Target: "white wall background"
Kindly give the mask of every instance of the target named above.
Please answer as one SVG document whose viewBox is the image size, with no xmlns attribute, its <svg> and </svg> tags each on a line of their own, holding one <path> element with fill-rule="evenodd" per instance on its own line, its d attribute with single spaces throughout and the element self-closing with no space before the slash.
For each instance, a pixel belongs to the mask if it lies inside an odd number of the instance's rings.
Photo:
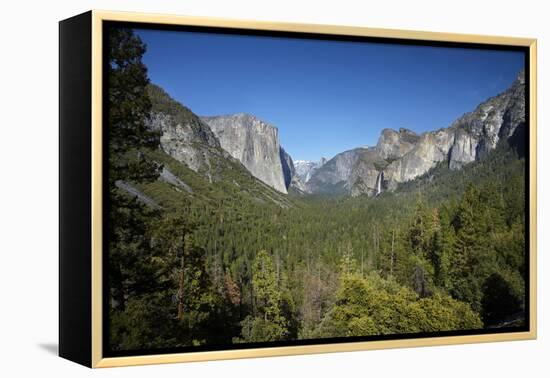
<svg viewBox="0 0 550 378">
<path fill-rule="evenodd" d="M 546 254 L 550 241 L 549 175 L 545 165 L 550 160 L 548 123 L 550 94 L 549 70 L 550 62 L 550 30 L 545 2 L 532 0 L 498 1 L 460 0 L 453 1 L 393 0 L 363 1 L 339 0 L 326 1 L 274 0 L 160 0 L 46 1 L 6 0 L 1 3 L 0 40 L 1 51 L 0 66 L 1 119 L 0 134 L 0 200 L 1 240 L 0 283 L 0 376 L 7 377 L 46 375 L 64 377 L 96 376 L 161 377 L 246 377 L 250 376 L 275 377 L 392 376 L 415 377 L 542 377 L 550 374 L 550 349 L 547 306 L 549 262 Z M 57 112 L 58 68 L 58 21 L 93 8 L 308 23 L 320 23 L 466 33 L 536 37 L 539 41 L 539 114 L 539 201 L 539 261 L 539 339 L 535 341 L 376 351 L 126 368 L 91 371 L 55 356 L 57 340 L 58 154 Z"/>
</svg>

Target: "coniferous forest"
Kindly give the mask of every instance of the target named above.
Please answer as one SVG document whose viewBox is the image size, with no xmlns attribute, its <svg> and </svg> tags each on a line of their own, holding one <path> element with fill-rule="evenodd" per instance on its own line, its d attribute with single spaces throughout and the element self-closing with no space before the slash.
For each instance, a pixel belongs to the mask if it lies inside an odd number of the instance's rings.
<svg viewBox="0 0 550 378">
<path fill-rule="evenodd" d="M 151 84 L 142 57 L 147 47 L 132 30 L 113 28 L 109 33 L 108 98 L 108 180 L 108 209 L 106 221 L 108 288 L 108 347 L 112 352 L 270 342 L 362 336 L 439 333 L 524 326 L 527 271 L 525 251 L 525 151 L 522 127 L 510 139 L 503 139 L 484 158 L 452 171 L 444 161 L 424 174 L 376 196 L 314 195 L 291 190 L 287 195 L 279 192 L 252 176 L 240 163 L 211 146 L 208 171 L 190 168 L 161 149 L 162 132 L 149 126 L 154 109 L 164 109 L 180 116 L 179 123 L 193 120 L 189 110 L 171 100 L 161 89 Z"/>
</svg>

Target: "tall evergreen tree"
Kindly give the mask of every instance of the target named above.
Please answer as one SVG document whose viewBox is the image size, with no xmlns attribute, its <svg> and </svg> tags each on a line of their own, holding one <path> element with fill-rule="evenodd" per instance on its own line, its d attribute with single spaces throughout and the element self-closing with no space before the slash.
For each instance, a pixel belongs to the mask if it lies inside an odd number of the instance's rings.
<svg viewBox="0 0 550 378">
<path fill-rule="evenodd" d="M 109 213 L 108 225 L 110 284 L 112 291 L 114 306 L 123 309 L 126 299 L 132 294 L 146 292 L 151 283 L 147 261 L 153 253 L 149 245 L 149 220 L 155 216 L 155 212 L 141 204 L 137 200 L 121 192 L 117 185 L 121 181 L 150 182 L 158 176 L 158 165 L 143 158 L 140 152 L 141 148 L 158 148 L 158 134 L 148 131 L 146 125 L 151 108 L 145 89 L 148 83 L 147 70 L 141 60 L 146 47 L 136 35 L 129 29 L 112 28 L 108 34 L 109 59 L 108 78 L 108 120 L 107 131 L 109 135 L 109 186 Z"/>
<path fill-rule="evenodd" d="M 108 34 L 108 51 L 109 57 L 108 74 L 108 107 L 109 159 L 109 183 L 111 188 L 117 180 L 152 181 L 158 177 L 158 166 L 152 162 L 144 159 L 141 150 L 146 148 L 155 149 L 159 146 L 160 136 L 159 132 L 153 131 L 148 128 L 151 109 L 151 103 L 146 91 L 149 81 L 146 67 L 142 61 L 142 57 L 146 50 L 146 46 L 132 30 L 123 28 L 110 28 Z"/>
<path fill-rule="evenodd" d="M 130 29 L 111 28 L 108 35 L 108 121 L 106 130 L 109 136 L 108 193 L 109 207 L 107 229 L 109 272 L 109 285 L 111 292 L 112 319 L 111 330 L 114 339 L 113 348 L 122 347 L 127 343 L 123 340 L 117 345 L 116 340 L 124 326 L 122 319 L 129 319 L 137 309 L 146 309 L 139 302 L 144 296 L 157 295 L 164 287 L 165 281 L 159 281 L 159 271 L 165 268 L 157 257 L 158 251 L 151 247 L 151 222 L 159 216 L 158 211 L 147 207 L 131 196 L 119 189 L 120 182 L 146 183 L 155 180 L 158 176 L 159 165 L 145 158 L 142 149 L 156 149 L 159 144 L 159 134 L 146 129 L 151 106 L 145 90 L 148 83 L 146 66 L 141 61 L 146 47 Z M 133 318 L 143 320 L 141 326 L 145 331 L 152 323 L 146 325 L 146 317 Z M 167 303 L 163 298 L 157 297 L 156 303 Z M 126 305 L 129 300 L 133 305 L 128 309 Z"/>
<path fill-rule="evenodd" d="M 288 322 L 284 317 L 282 311 L 282 301 L 281 292 L 278 287 L 276 274 L 271 256 L 268 255 L 266 251 L 262 250 L 257 255 L 254 261 L 253 268 L 252 286 L 254 295 L 254 305 L 253 315 L 247 317 L 242 324 L 242 339 L 237 340 L 247 342 L 270 341 L 282 340 L 287 337 L 288 329 Z"/>
</svg>

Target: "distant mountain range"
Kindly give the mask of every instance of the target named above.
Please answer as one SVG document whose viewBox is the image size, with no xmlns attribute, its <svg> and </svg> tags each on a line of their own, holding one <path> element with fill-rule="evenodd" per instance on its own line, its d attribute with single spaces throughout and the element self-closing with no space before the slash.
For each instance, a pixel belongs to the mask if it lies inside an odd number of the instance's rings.
<svg viewBox="0 0 550 378">
<path fill-rule="evenodd" d="M 397 130 L 383 129 L 375 147 L 360 147 L 340 153 L 329 160 L 323 158 L 318 162 L 300 160 L 294 161 L 281 145 L 277 128 L 249 114 L 240 114 L 200 117 L 196 115 L 189 109 L 173 100 L 159 87 L 151 85 L 149 91 L 153 104 L 151 127 L 162 132 L 161 145 L 164 152 L 214 182 L 222 166 L 220 159 L 235 159 L 254 177 L 281 193 L 287 194 L 291 189 L 299 193 L 359 195 L 376 195 L 386 190 L 393 190 L 400 183 L 414 179 L 442 162 L 447 163 L 449 168 L 455 170 L 471 162 L 483 159 L 497 144 L 500 139 L 511 137 L 517 129 L 525 126 L 525 74 L 521 72 L 509 88 L 504 92 L 481 103 L 475 110 L 460 117 L 448 127 L 419 134 L 404 128 Z"/>
<path fill-rule="evenodd" d="M 325 164 L 327 160 L 323 157 L 320 161 L 317 162 L 305 160 L 298 160 L 294 162 L 295 169 L 296 173 L 303 183 L 307 183 L 315 172 L 316 171 Z"/>
</svg>

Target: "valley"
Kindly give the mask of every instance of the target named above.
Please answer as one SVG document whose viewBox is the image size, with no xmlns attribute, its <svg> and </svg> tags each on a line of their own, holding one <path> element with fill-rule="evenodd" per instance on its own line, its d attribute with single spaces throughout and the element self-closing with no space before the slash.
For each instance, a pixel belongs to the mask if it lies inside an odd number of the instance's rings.
<svg viewBox="0 0 550 378">
<path fill-rule="evenodd" d="M 113 352 L 275 342 L 407 334 L 427 335 L 525 325 L 525 83 L 522 72 L 506 91 L 487 100 L 445 128 L 418 134 L 405 128 L 382 130 L 376 146 L 361 146 L 315 162 L 294 160 L 281 145 L 277 128 L 247 113 L 201 117 L 152 83 L 142 71 L 137 98 L 113 91 L 110 130 L 123 127 L 130 117 L 135 125 L 122 137 L 111 131 L 111 150 L 109 234 L 110 346 Z M 117 112 L 123 112 L 126 101 L 134 107 L 121 122 Z M 111 66 L 112 77 L 126 73 Z M 138 45 L 140 40 L 130 34 L 124 37 Z M 136 140 L 132 146 L 117 148 L 128 140 Z"/>
</svg>

